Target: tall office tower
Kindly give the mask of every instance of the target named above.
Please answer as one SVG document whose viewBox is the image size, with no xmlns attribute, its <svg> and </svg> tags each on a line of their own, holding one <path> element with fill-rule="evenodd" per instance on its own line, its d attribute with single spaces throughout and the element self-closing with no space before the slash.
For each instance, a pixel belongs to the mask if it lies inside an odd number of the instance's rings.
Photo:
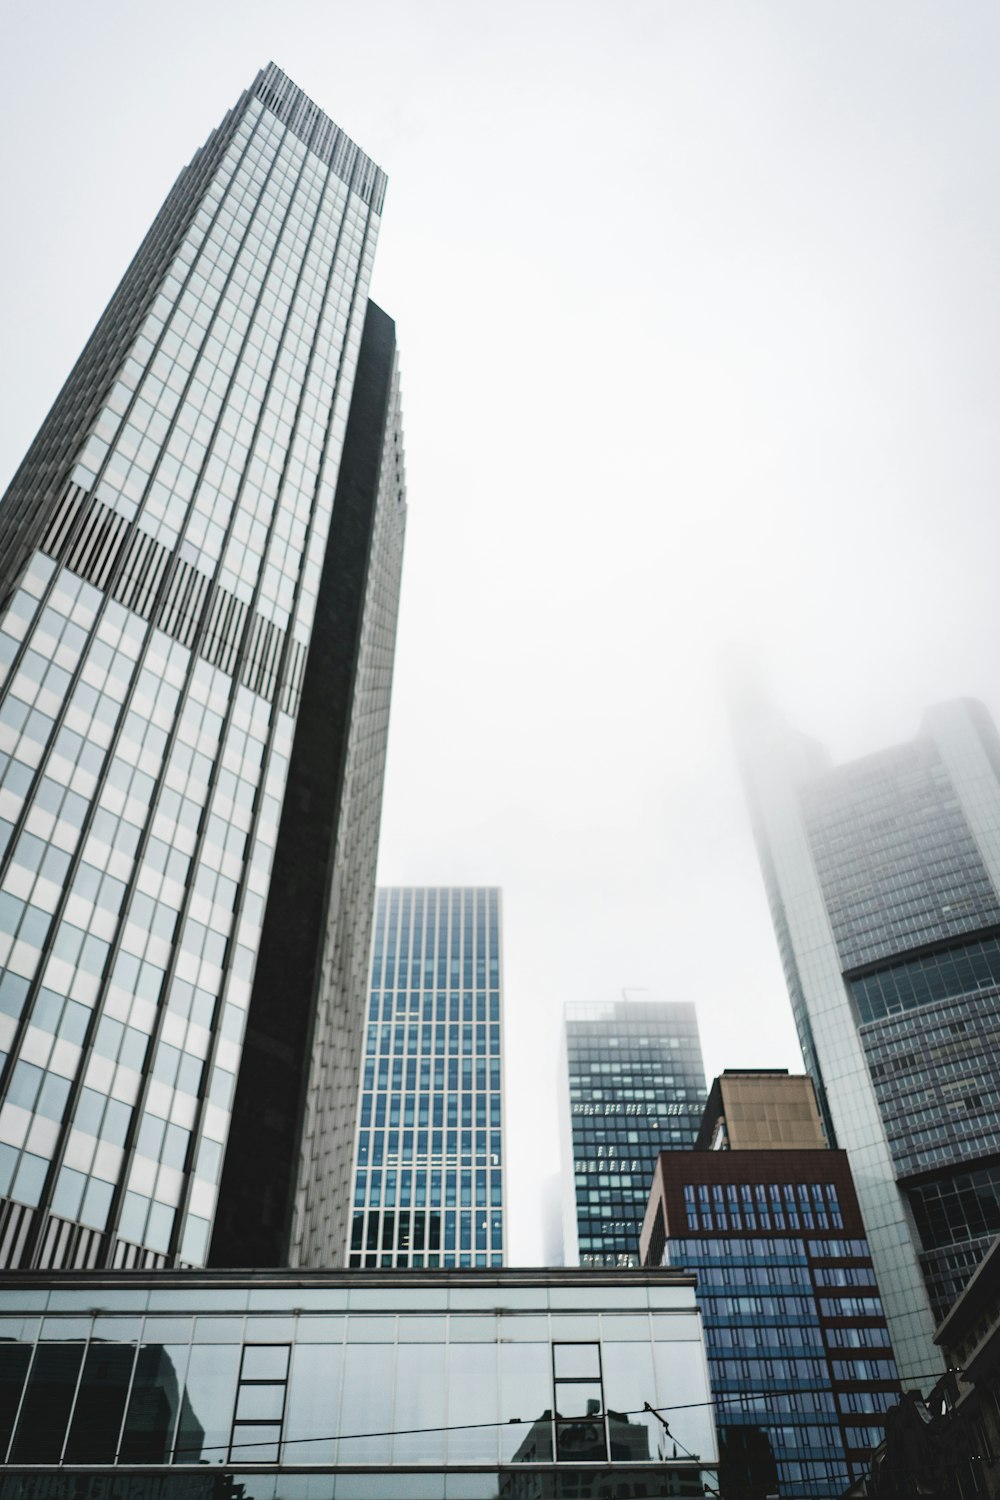
<svg viewBox="0 0 1000 1500">
<path fill-rule="evenodd" d="M 639 1264 L 639 1235 L 658 1152 L 665 1147 L 692 1147 L 698 1134 L 706 1097 L 705 1077 L 694 1005 L 681 1002 L 623 1002 L 570 1004 L 566 1007 L 562 1062 L 561 1117 L 565 1264 L 592 1267 L 625 1267 Z"/>
<path fill-rule="evenodd" d="M 986 711 L 977 702 L 957 701 L 929 710 L 916 739 L 833 769 L 817 746 L 789 730 L 772 710 L 749 704 L 740 709 L 738 728 L 756 839 L 803 1053 L 816 1082 L 830 1142 L 849 1154 L 900 1367 L 907 1384 L 926 1385 L 941 1365 L 932 1330 L 1000 1229 L 1000 797 L 1000 740 Z"/>
<path fill-rule="evenodd" d="M 501 894 L 498 888 L 404 888 L 378 888 L 371 962 L 368 1026 L 358 1100 L 353 1221 L 348 1255 L 350 1266 L 427 1268 L 503 1266 L 505 1245 L 502 1097 L 502 939 Z"/>
<path fill-rule="evenodd" d="M 712 1086 L 696 1150 L 663 1152 L 659 1156 L 641 1238 L 644 1266 L 682 1266 L 696 1273 L 719 1433 L 721 1493 L 762 1500 L 770 1494 L 835 1498 L 868 1472 L 871 1451 L 885 1437 L 884 1413 L 899 1400 L 899 1385 L 879 1290 L 845 1152 L 827 1150 L 810 1079 L 772 1072 L 726 1072 Z"/>
<path fill-rule="evenodd" d="M 4 1058 L 0 1115 L 0 1264 L 25 1266 L 204 1264 L 217 1219 L 215 1261 L 245 1265 L 343 1250 L 351 1133 L 348 1103 L 364 1023 L 359 986 L 367 953 L 404 513 L 394 326 L 367 298 L 385 177 L 275 66 L 266 67 L 180 175 L 0 506 L 0 718 L 2 851 L 0 883 L 0 1037 Z M 328 1164 L 335 1181 L 324 1197 L 315 1184 Z"/>
</svg>

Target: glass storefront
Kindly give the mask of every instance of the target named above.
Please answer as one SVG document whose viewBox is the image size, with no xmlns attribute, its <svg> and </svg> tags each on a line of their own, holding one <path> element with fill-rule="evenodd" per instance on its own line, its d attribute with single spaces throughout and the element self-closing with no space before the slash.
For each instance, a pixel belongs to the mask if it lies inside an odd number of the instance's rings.
<svg viewBox="0 0 1000 1500">
<path fill-rule="evenodd" d="M 0 1284 L 0 1437 L 10 1469 L 95 1465 L 110 1471 L 95 1494 L 117 1495 L 112 1475 L 141 1466 L 197 1467 L 196 1491 L 226 1496 L 237 1466 L 247 1495 L 388 1495 L 357 1470 L 391 1471 L 403 1494 L 701 1494 L 702 1466 L 715 1463 L 715 1440 L 705 1352 L 692 1278 L 673 1271 L 619 1273 L 599 1284 L 581 1272 L 428 1274 L 386 1277 L 281 1273 L 266 1283 L 193 1277 L 187 1285 L 83 1274 L 52 1277 L 46 1286 Z M 560 1489 L 562 1465 L 632 1473 L 632 1489 Z M 32 1482 L 20 1496 L 70 1493 Z M 658 1474 L 654 1489 L 638 1476 L 643 1464 Z M 246 1471 L 272 1465 L 267 1480 Z M 172 1493 L 159 1472 L 155 1493 Z"/>
</svg>

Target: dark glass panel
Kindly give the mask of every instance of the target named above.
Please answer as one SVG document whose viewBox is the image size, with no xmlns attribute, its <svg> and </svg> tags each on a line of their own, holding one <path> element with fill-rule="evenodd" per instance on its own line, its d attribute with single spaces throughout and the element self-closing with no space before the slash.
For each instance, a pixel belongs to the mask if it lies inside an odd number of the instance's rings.
<svg viewBox="0 0 1000 1500">
<path fill-rule="evenodd" d="M 0 1463 L 4 1461 L 23 1387 L 31 1352 L 30 1344 L 2 1344 L 0 1348 Z"/>
<path fill-rule="evenodd" d="M 81 1344 L 38 1344 L 33 1362 L 11 1454 L 11 1461 L 19 1463 L 57 1463 L 60 1457 L 85 1346 Z"/>
<path fill-rule="evenodd" d="M 94 1463 L 114 1462 L 135 1354 L 135 1346 L 92 1343 L 88 1350 L 65 1453 L 65 1462 Z"/>
<path fill-rule="evenodd" d="M 607 1461 L 607 1454 L 603 1419 L 599 1416 L 589 1420 L 556 1422 L 557 1461 L 563 1462 L 594 1461 Z"/>
</svg>

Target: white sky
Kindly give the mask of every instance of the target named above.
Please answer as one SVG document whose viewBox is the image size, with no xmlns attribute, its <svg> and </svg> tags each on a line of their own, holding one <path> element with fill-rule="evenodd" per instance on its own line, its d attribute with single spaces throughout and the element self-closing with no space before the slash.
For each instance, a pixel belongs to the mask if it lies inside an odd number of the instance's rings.
<svg viewBox="0 0 1000 1500">
<path fill-rule="evenodd" d="M 380 870 L 383 883 L 500 883 L 505 891 L 511 1260 L 541 1258 L 540 1184 L 557 1166 L 554 1054 L 563 1002 L 616 997 L 626 985 L 698 1004 L 707 1067 L 800 1064 L 726 726 L 717 666 L 733 643 L 757 659 L 788 715 L 843 758 L 912 735 L 926 703 L 969 692 L 1000 708 L 997 410 L 1000 393 L 999 8 L 972 0 L 667 0 L 661 4 L 447 0 L 174 0 L 169 8 L 122 0 L 3 3 L 6 125 L 0 149 L 6 228 L 0 244 L 0 342 L 5 358 L 0 484 L 14 469 L 175 175 L 264 61 L 274 57 L 390 174 L 372 295 L 396 318 L 402 357 L 410 511 Z"/>
</svg>

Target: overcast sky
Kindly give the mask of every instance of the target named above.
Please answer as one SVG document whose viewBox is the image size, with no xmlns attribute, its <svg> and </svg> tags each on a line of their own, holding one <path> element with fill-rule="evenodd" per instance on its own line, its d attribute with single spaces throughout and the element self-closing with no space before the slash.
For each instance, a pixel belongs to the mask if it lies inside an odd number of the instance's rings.
<svg viewBox="0 0 1000 1500">
<path fill-rule="evenodd" d="M 541 1258 L 540 1185 L 556 1168 L 556 1039 L 564 1001 L 616 998 L 624 987 L 697 1003 L 707 1067 L 801 1065 L 725 721 L 719 662 L 734 645 L 756 660 L 788 715 L 844 758 L 912 735 L 927 702 L 969 693 L 1000 709 L 997 413 L 1000 408 L 999 7 L 956 0 L 666 0 L 662 3 L 438 0 L 173 0 L 169 8 L 122 0 L 3 3 L 6 126 L 0 146 L 6 229 L 0 242 L 0 338 L 5 357 L 0 483 L 6 483 L 176 174 L 265 60 L 273 58 L 390 173 L 372 294 L 397 320 L 404 388 L 409 520 L 380 867 L 383 883 L 500 883 L 505 899 L 509 1175 L 514 1263 Z"/>
</svg>

